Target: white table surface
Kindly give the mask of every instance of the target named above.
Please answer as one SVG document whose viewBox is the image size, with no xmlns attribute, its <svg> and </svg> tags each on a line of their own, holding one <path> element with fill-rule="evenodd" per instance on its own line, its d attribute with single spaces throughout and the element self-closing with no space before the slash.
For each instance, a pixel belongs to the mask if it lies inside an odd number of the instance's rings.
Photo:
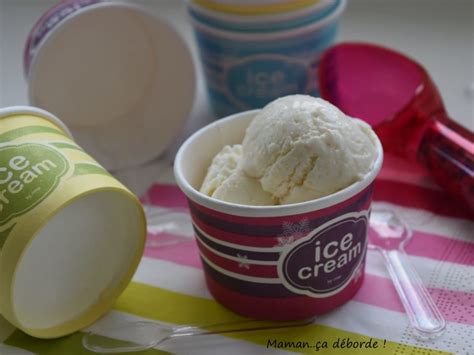
<svg viewBox="0 0 474 355">
<path fill-rule="evenodd" d="M 350 0 L 347 9 L 341 20 L 341 28 L 338 41 L 356 40 L 381 44 L 403 52 L 415 59 L 424 65 L 433 78 L 440 90 L 448 111 L 452 118 L 474 130 L 474 0 Z M 22 70 L 22 53 L 27 34 L 34 23 L 57 0 L 0 0 L 0 107 L 18 104 L 27 104 L 26 85 Z M 170 149 L 166 160 L 162 159 L 141 168 L 117 173 L 118 177 L 137 193 L 141 195 L 154 180 L 168 181 L 172 179 L 171 166 L 170 162 L 177 147 L 188 134 L 213 119 L 206 100 L 206 95 L 201 72 L 198 74 L 198 92 L 193 110 L 181 136 Z M 183 1 L 177 0 L 138 0 L 129 2 L 142 4 L 151 12 L 166 17 L 176 26 L 186 39 L 197 63 L 196 49 L 190 26 L 187 19 Z"/>
</svg>

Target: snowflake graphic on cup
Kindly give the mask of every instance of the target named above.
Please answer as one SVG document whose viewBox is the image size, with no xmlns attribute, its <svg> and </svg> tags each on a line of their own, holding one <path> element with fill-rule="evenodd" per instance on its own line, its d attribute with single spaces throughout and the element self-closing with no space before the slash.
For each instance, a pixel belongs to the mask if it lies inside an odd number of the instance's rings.
<svg viewBox="0 0 474 355">
<path fill-rule="evenodd" d="M 247 255 L 245 255 L 237 254 L 238 263 L 238 267 L 240 268 L 244 268 L 248 270 L 250 267 Z"/>
<path fill-rule="evenodd" d="M 282 232 L 277 238 L 278 242 L 275 246 L 283 247 L 291 244 L 295 241 L 307 235 L 310 231 L 310 225 L 309 220 L 305 218 L 298 222 L 283 222 L 282 227 Z"/>
</svg>

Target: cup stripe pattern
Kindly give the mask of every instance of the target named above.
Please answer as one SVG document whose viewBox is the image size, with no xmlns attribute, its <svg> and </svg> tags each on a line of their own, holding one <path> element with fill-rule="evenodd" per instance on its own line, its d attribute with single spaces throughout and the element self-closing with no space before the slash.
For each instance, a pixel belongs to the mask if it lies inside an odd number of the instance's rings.
<svg viewBox="0 0 474 355">
<path fill-rule="evenodd" d="M 188 202 L 194 222 L 204 231 L 211 235 L 219 234 L 219 240 L 240 244 L 247 244 L 242 241 L 242 237 L 251 237 L 247 239 L 250 246 L 252 241 L 259 241 L 255 246 L 259 246 L 261 241 L 263 247 L 269 247 L 263 240 L 267 238 L 274 238 L 280 236 L 283 232 L 284 223 L 297 223 L 305 220 L 309 223 L 308 228 L 315 227 L 331 219 L 338 215 L 354 211 L 359 210 L 360 206 L 369 205 L 372 192 L 372 184 L 365 189 L 347 200 L 340 203 L 317 211 L 289 216 L 260 218 L 258 217 L 243 217 L 226 214 L 213 210 L 198 204 L 188 199 Z M 273 239 L 271 243 L 276 242 Z"/>
<path fill-rule="evenodd" d="M 39 126 L 30 126 L 17 128 L 9 131 L 0 135 L 0 143 L 9 142 L 22 137 L 29 135 L 34 134 L 46 133 L 59 135 L 64 137 L 68 137 L 67 134 L 57 129 L 51 127 L 43 126 L 37 125 Z"/>
<path fill-rule="evenodd" d="M 315 229 L 338 216 L 348 213 L 365 211 L 369 210 L 372 192 L 372 184 L 365 189 L 351 198 L 339 204 L 317 211 L 302 214 L 295 216 L 271 217 L 267 219 L 248 217 L 233 216 L 218 212 L 189 201 L 194 231 L 197 241 L 203 266 L 209 278 L 222 287 L 253 297 L 263 297 L 280 298 L 298 296 L 283 285 L 278 273 L 278 265 L 282 253 L 290 248 L 295 241 L 306 236 Z"/>
</svg>

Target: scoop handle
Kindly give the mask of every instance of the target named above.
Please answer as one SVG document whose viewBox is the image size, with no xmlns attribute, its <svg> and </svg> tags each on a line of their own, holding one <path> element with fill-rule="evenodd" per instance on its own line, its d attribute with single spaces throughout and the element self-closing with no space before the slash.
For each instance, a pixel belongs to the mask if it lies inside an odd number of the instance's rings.
<svg viewBox="0 0 474 355">
<path fill-rule="evenodd" d="M 474 212 L 474 134 L 463 128 L 456 129 L 457 125 L 452 125 L 444 124 L 450 121 L 447 117 L 443 119 L 436 119 L 425 131 L 418 150 L 417 159 L 421 163 L 427 168 L 438 183 L 452 195 L 465 203 L 470 209 L 473 214 Z"/>
<path fill-rule="evenodd" d="M 444 319 L 418 275 L 410 263 L 405 253 L 399 250 L 380 250 L 384 258 L 385 263 L 414 330 L 415 334 L 423 339 L 428 339 L 440 336 L 446 328 L 446 324 Z"/>
</svg>

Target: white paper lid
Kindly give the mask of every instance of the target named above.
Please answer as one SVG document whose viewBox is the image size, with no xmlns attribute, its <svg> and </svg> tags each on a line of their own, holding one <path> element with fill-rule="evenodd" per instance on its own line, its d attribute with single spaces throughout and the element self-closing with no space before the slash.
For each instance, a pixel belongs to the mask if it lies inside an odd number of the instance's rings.
<svg viewBox="0 0 474 355">
<path fill-rule="evenodd" d="M 194 98 L 195 88 L 195 72 L 191 55 L 185 43 L 175 30 L 161 18 L 153 16 L 140 8 L 124 4 L 100 3 L 83 9 L 71 15 L 51 31 L 41 43 L 33 60 L 28 75 L 30 102 L 55 114 L 70 128 L 77 142 L 105 167 L 110 170 L 116 170 L 141 164 L 159 156 L 179 133 L 189 115 Z"/>
</svg>

